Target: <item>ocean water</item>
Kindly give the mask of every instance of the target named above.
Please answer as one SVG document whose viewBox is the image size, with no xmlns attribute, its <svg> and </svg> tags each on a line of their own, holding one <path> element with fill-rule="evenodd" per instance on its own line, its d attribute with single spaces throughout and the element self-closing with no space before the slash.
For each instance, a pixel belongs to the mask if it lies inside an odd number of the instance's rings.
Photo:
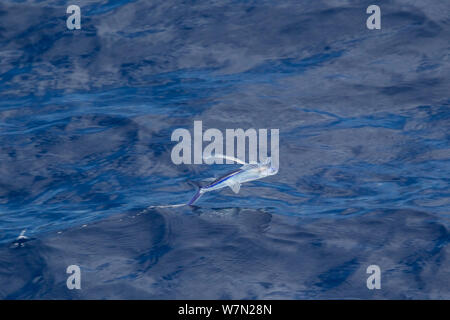
<svg viewBox="0 0 450 320">
<path fill-rule="evenodd" d="M 80 0 L 81 30 L 67 30 L 67 1 L 0 1 L 0 299 L 442 299 L 450 299 L 450 108 L 450 5 L 449 1 L 380 0 L 381 30 L 369 30 L 366 25 L 368 1 L 175 1 Z M 280 129 L 279 174 L 242 185 L 239 195 L 228 189 L 208 193 L 193 207 L 145 209 L 150 206 L 187 202 L 196 190 L 192 183 L 236 169 L 237 165 L 173 165 L 171 133 L 178 128 L 192 130 L 194 120 L 202 120 L 204 129 L 273 128 Z M 81 290 L 69 290 L 66 285 L 68 265 L 81 267 Z M 381 271 L 381 289 L 368 290 L 367 283 L 369 265 L 378 265 Z M 28 241 L 16 240 L 23 229 Z"/>
</svg>

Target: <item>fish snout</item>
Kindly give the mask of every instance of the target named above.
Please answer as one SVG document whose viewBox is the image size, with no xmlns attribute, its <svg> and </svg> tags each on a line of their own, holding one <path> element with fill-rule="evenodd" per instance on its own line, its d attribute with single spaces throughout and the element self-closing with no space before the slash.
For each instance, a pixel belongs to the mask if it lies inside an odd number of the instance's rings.
<svg viewBox="0 0 450 320">
<path fill-rule="evenodd" d="M 270 175 L 274 175 L 278 173 L 278 169 L 274 167 L 270 167 L 268 170 L 268 174 Z"/>
</svg>

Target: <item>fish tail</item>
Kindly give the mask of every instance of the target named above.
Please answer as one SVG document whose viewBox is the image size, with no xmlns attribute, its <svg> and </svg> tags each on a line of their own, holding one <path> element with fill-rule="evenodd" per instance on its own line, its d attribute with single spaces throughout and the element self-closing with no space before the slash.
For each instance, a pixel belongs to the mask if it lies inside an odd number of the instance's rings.
<svg viewBox="0 0 450 320">
<path fill-rule="evenodd" d="M 203 193 L 202 188 L 199 188 L 196 193 L 193 197 L 187 204 L 188 206 L 192 205 L 201 197 Z"/>
</svg>

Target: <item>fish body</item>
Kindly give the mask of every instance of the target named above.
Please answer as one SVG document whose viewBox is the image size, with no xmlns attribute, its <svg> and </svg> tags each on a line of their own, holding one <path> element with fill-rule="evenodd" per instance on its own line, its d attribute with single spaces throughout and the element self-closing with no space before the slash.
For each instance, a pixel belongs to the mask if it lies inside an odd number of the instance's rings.
<svg viewBox="0 0 450 320">
<path fill-rule="evenodd" d="M 226 187 L 230 187 L 235 193 L 239 192 L 241 184 L 247 182 L 260 179 L 277 173 L 279 170 L 271 166 L 271 160 L 269 157 L 267 160 L 261 163 L 251 164 L 245 164 L 239 169 L 232 171 L 208 184 L 204 186 L 199 188 L 197 192 L 187 205 L 193 205 L 204 193 L 212 191 L 221 189 Z"/>
</svg>

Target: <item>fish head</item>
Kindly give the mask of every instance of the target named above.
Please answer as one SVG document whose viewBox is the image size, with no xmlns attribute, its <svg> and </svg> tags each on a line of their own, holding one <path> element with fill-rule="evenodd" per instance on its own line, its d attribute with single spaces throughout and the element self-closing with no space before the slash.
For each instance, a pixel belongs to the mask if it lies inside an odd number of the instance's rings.
<svg viewBox="0 0 450 320">
<path fill-rule="evenodd" d="M 278 173 L 278 168 L 274 166 L 273 165 L 271 157 L 268 157 L 267 159 L 262 162 L 262 164 L 264 168 L 267 175 L 267 176 L 274 175 Z"/>
<path fill-rule="evenodd" d="M 268 170 L 268 175 L 274 175 L 278 173 L 278 169 L 274 167 L 270 167 Z"/>
</svg>

